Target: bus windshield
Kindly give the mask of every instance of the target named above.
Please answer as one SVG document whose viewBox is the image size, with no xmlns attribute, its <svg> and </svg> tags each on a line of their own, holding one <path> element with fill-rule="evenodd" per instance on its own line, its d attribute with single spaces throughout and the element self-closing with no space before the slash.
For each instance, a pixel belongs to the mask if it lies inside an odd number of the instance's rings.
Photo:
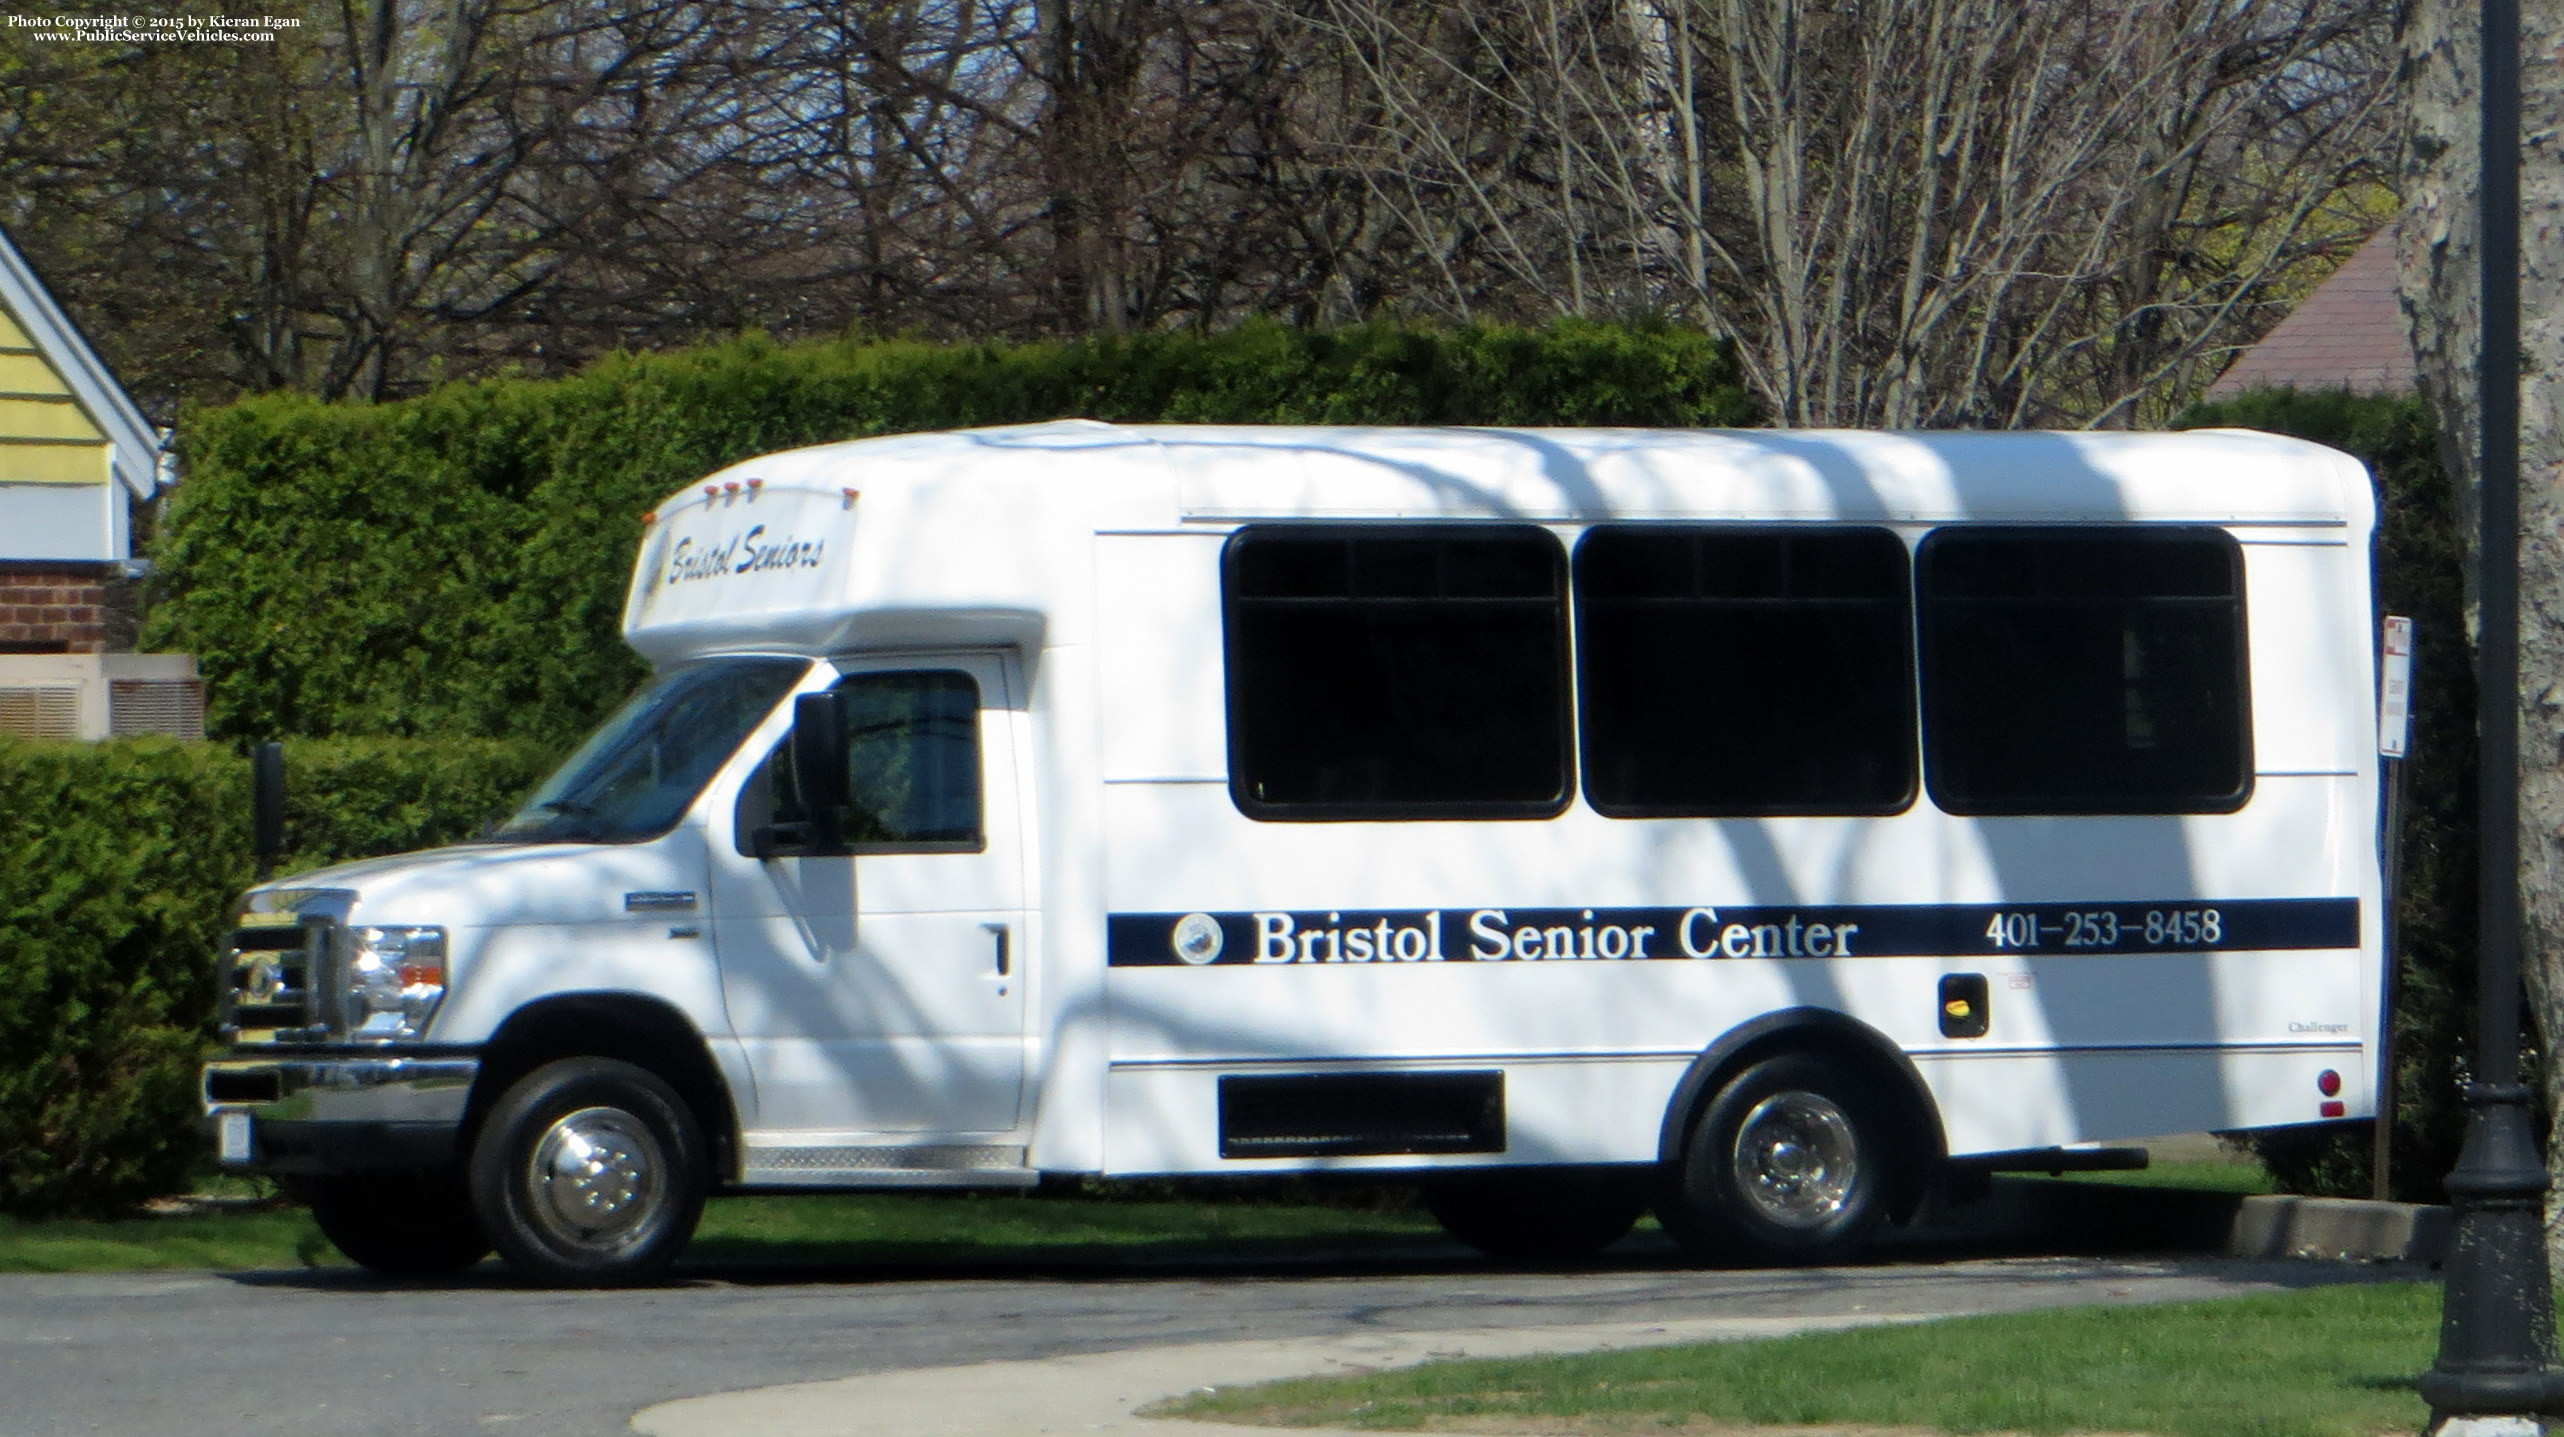
<svg viewBox="0 0 2564 1437">
<path fill-rule="evenodd" d="M 714 660 L 674 669 L 653 679 L 587 740 L 490 838 L 499 842 L 629 843 L 662 835 L 677 823 L 715 772 L 808 669 L 805 659 L 764 657 Z"/>
</svg>

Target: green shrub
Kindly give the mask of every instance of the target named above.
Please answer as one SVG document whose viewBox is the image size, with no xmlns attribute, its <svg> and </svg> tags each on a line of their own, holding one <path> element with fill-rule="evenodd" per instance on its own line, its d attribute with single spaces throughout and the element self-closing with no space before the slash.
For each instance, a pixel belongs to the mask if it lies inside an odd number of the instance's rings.
<svg viewBox="0 0 2564 1437">
<path fill-rule="evenodd" d="M 2389 1164 L 2394 1196 L 2407 1201 L 2442 1202 L 2442 1180 L 2454 1164 L 2463 1129 L 2460 1089 L 2471 1045 L 2476 921 L 2474 674 L 2465 623 L 2456 489 L 2440 463 L 2432 412 L 2415 396 L 2356 396 L 2344 391 L 2262 390 L 2187 412 L 2179 427 L 2238 426 L 2296 435 L 2358 455 L 2375 475 L 2380 509 L 2375 582 L 2380 610 L 2414 619 L 2417 650 L 2411 767 L 2395 939 L 2400 965 L 2395 1010 L 2398 1091 Z M 2364 1123 L 2353 1133 L 2336 1128 L 2274 1131 L 2255 1143 L 2273 1174 L 2288 1191 L 2364 1197 L 2371 1193 L 2372 1137 Z"/>
<path fill-rule="evenodd" d="M 237 892 L 252 880 L 246 758 L 221 746 L 144 739 L 80 746 L 0 740 L 0 1211 L 22 1216 L 113 1210 L 178 1187 L 195 1158 L 196 1067 L 212 1038 L 217 954 Z M 423 742 L 368 739 L 289 744 L 289 870 L 465 838 L 535 780 L 552 755 L 532 745 L 481 740 Z"/>
<path fill-rule="evenodd" d="M 642 512 L 706 472 L 757 453 L 866 435 L 1083 416 L 1115 421 L 1696 425 L 1742 423 L 1750 416 L 1724 348 L 1695 331 L 1569 323 L 1539 330 L 1486 327 L 1440 332 L 1383 325 L 1329 333 L 1256 325 L 1233 332 L 1010 347 L 861 342 L 784 349 L 753 339 L 676 354 L 616 357 L 566 380 L 461 383 L 397 405 L 337 407 L 279 394 L 192 416 L 183 427 L 187 475 L 165 519 L 145 647 L 196 653 L 209 682 L 211 725 L 223 736 L 481 734 L 567 742 L 631 690 L 643 668 L 619 640 L 620 612 Z"/>
</svg>

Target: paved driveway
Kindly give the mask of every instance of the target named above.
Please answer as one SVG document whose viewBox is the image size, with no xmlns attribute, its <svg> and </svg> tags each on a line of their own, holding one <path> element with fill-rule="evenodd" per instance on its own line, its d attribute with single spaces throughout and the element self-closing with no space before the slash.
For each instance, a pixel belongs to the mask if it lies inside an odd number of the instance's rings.
<svg viewBox="0 0 2564 1437">
<path fill-rule="evenodd" d="M 0 1433 L 221 1434 L 328 1437 L 357 1433 L 620 1433 L 638 1409 L 679 1397 L 909 1368 L 1195 1343 L 1405 1331 L 1862 1313 L 1984 1311 L 2109 1301 L 2149 1301 L 2420 1274 L 2374 1265 L 2208 1259 L 2114 1260 L 2039 1258 L 1897 1263 L 1814 1271 L 1696 1272 L 1644 1255 L 1613 1267 L 1570 1272 L 1504 1270 L 1426 1250 L 1407 1260 L 1201 1265 L 1134 1272 L 1100 1268 L 693 1269 L 679 1284 L 635 1293 L 556 1293 L 521 1290 L 490 1264 L 452 1286 L 390 1287 L 344 1271 L 0 1277 Z"/>
</svg>

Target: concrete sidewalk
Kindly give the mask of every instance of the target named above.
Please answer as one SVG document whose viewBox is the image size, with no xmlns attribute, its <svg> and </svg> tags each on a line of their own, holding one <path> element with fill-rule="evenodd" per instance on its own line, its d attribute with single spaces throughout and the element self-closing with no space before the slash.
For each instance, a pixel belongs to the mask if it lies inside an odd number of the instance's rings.
<svg viewBox="0 0 2564 1437">
<path fill-rule="evenodd" d="M 1292 1340 L 1231 1342 L 887 1373 L 679 1400 L 643 1410 L 631 1422 L 636 1431 L 656 1437 L 1023 1437 L 1049 1433 L 1078 1433 L 1093 1437 L 1239 1437 L 1237 1426 L 1139 1417 L 1138 1409 L 1212 1385 L 1234 1386 L 1308 1375 L 1346 1375 L 1461 1357 L 1506 1357 L 1776 1336 L 1955 1315 L 1902 1313 L 1791 1317 L 1756 1317 L 1426 1333 L 1384 1331 Z M 1293 1428 L 1309 1437 L 1356 1437 L 1337 1429 Z"/>
<path fill-rule="evenodd" d="M 1052 1432 L 1112 1437 L 1237 1437 L 1237 1426 L 1141 1418 L 1138 1410 L 1205 1387 L 1246 1385 L 1300 1376 L 1350 1374 L 1458 1357 L 1505 1357 L 1749 1338 L 1966 1315 L 1999 1308 L 1962 1299 L 1943 1310 L 1747 1316 L 1426 1332 L 1369 1329 L 1331 1336 L 1212 1343 L 880 1373 L 684 1399 L 646 1408 L 632 1419 L 633 1430 L 659 1437 L 1028 1437 Z M 2046 1251 L 2143 1249 L 2227 1254 L 2240 1258 L 2332 1258 L 2436 1265 L 2449 1241 L 2447 1209 L 2326 1199 L 2258 1197 L 2103 1184 L 1997 1179 L 1985 1200 L 1936 1215 L 1881 1248 L 1962 1242 L 1982 1250 L 2020 1244 Z M 2148 1288 L 2142 1281 L 2103 1285 L 2083 1301 L 2148 1302 L 2216 1294 Z M 2236 1294 L 2294 1284 L 2247 1279 L 2226 1289 Z M 1340 1430 L 1297 1428 L 1313 1437 L 1356 1437 Z"/>
</svg>

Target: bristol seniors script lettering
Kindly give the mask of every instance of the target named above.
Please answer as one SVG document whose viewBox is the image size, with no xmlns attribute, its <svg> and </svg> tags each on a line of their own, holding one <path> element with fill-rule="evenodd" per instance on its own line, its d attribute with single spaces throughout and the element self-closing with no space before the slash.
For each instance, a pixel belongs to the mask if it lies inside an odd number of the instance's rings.
<svg viewBox="0 0 2564 1437">
<path fill-rule="evenodd" d="M 717 544 L 698 544 L 691 536 L 678 541 L 669 559 L 669 584 L 781 569 L 820 568 L 823 561 L 825 539 L 797 540 L 788 534 L 768 541 L 766 525 L 758 524 Z"/>
</svg>

